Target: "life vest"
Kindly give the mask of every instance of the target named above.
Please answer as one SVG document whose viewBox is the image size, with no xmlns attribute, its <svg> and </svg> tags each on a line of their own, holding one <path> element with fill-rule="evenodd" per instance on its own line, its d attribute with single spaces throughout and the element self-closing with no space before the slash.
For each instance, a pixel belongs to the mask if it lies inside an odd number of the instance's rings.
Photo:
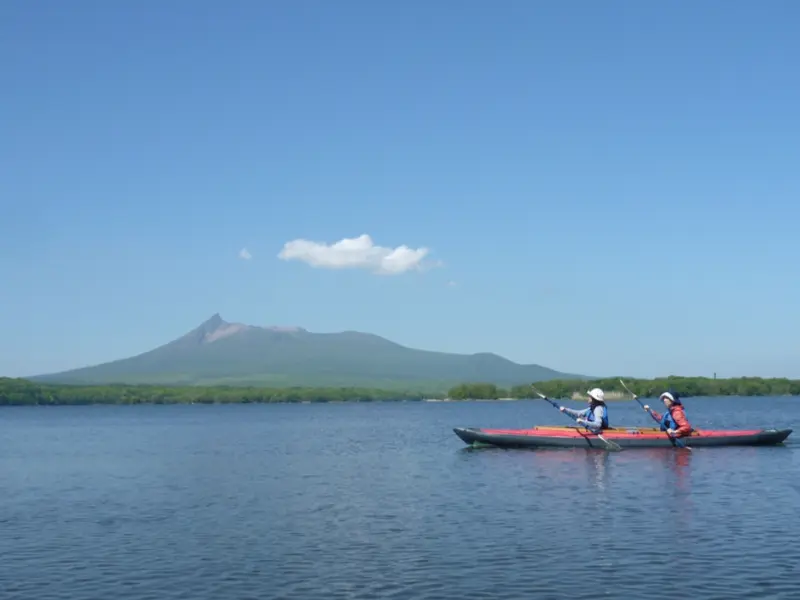
<svg viewBox="0 0 800 600">
<path fill-rule="evenodd" d="M 663 431 L 667 431 L 669 429 L 677 430 L 679 426 L 675 420 L 672 416 L 670 409 L 667 409 L 664 413 L 660 422 L 662 432 Z"/>
<path fill-rule="evenodd" d="M 600 426 L 601 429 L 608 429 L 609 427 L 608 412 L 607 407 L 603 404 L 598 405 L 602 408 L 602 414 Z M 588 423 L 592 424 L 596 424 L 594 409 L 593 407 L 590 407 L 588 415 L 585 419 Z"/>
</svg>

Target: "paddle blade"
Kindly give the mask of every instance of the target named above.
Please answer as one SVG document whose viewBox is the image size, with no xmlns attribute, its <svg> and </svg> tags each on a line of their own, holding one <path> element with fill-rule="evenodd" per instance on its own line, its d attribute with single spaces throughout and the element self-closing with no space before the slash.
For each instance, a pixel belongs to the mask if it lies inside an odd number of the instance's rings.
<svg viewBox="0 0 800 600">
<path fill-rule="evenodd" d="M 609 451 L 622 451 L 622 447 L 617 443 L 607 439 L 599 434 L 598 436 L 604 443 Z"/>
<path fill-rule="evenodd" d="M 673 439 L 678 447 L 682 449 L 686 449 L 690 451 L 693 449 L 687 445 L 684 441 L 679 438 L 672 437 L 674 438 L 671 439 Z"/>
</svg>

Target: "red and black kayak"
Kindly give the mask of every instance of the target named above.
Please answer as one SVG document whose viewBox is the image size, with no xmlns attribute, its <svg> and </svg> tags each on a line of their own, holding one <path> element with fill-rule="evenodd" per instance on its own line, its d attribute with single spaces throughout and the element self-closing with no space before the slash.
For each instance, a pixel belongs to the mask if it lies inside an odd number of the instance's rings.
<svg viewBox="0 0 800 600">
<path fill-rule="evenodd" d="M 538 426 L 528 429 L 506 429 L 454 428 L 455 434 L 470 446 L 490 446 L 507 448 L 582 447 L 603 449 L 607 446 L 601 439 L 582 427 L 570 426 Z M 749 429 L 747 430 L 700 430 L 680 439 L 692 447 L 733 446 L 752 446 L 780 444 L 792 433 L 792 429 Z M 602 431 L 602 436 L 624 448 L 674 447 L 671 440 L 660 428 L 610 428 Z"/>
</svg>

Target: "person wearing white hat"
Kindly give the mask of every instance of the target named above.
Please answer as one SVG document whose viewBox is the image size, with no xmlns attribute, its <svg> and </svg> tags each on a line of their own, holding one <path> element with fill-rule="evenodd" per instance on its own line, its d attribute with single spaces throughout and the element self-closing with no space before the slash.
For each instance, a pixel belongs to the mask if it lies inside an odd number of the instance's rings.
<svg viewBox="0 0 800 600">
<path fill-rule="evenodd" d="M 587 392 L 589 407 L 580 411 L 560 406 L 560 410 L 576 419 L 576 423 L 589 429 L 596 432 L 609 428 L 608 411 L 604 401 L 604 393 L 602 389 L 598 388 L 593 388 Z"/>
<path fill-rule="evenodd" d="M 683 437 L 689 435 L 693 430 L 685 414 L 685 410 L 677 393 L 663 392 L 659 398 L 665 404 L 666 410 L 663 416 L 646 405 L 644 407 L 654 418 L 660 422 L 662 431 L 666 431 L 670 436 L 677 437 Z"/>
</svg>

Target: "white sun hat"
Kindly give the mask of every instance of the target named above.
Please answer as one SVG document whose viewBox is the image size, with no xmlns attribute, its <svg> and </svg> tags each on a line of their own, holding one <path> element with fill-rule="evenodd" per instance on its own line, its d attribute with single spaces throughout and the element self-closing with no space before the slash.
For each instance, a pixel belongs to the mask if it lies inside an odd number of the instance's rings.
<svg viewBox="0 0 800 600">
<path fill-rule="evenodd" d="M 602 389 L 598 388 L 593 388 L 587 392 L 590 398 L 600 402 L 604 402 L 604 393 Z"/>
</svg>

